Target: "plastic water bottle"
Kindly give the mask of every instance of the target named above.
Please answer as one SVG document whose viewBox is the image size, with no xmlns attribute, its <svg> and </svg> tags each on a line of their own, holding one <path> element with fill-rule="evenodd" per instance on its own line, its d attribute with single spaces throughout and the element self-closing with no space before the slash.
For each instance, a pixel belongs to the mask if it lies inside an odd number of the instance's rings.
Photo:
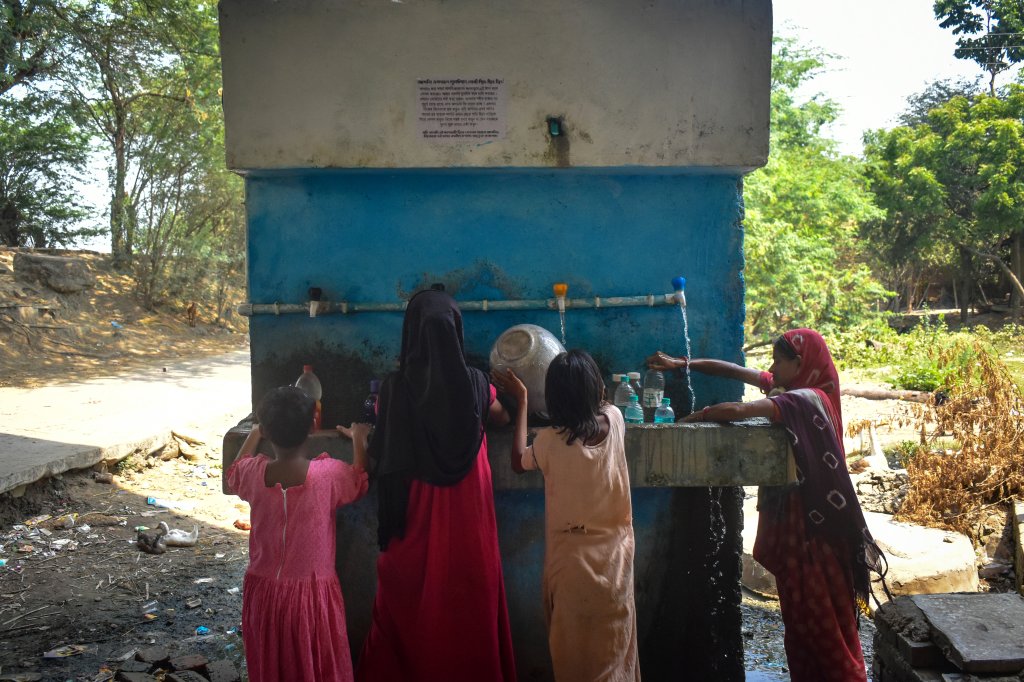
<svg viewBox="0 0 1024 682">
<path fill-rule="evenodd" d="M 642 408 L 640 407 L 638 395 L 632 394 L 629 399 L 629 403 L 625 411 L 625 422 L 629 424 L 640 424 L 644 423 L 644 417 Z"/>
<path fill-rule="evenodd" d="M 321 428 L 322 418 L 322 407 L 321 403 L 322 391 L 321 383 L 318 378 L 313 372 L 313 365 L 303 365 L 303 373 L 297 380 L 294 385 L 302 390 L 315 401 L 315 406 L 314 417 L 311 431 L 317 430 Z"/>
<path fill-rule="evenodd" d="M 380 385 L 380 380 L 375 379 L 370 381 L 370 393 L 363 402 L 361 422 L 375 425 L 377 411 L 377 403 Z"/>
<path fill-rule="evenodd" d="M 643 406 L 643 396 L 641 384 L 640 382 L 641 376 L 639 372 L 629 372 L 628 375 L 629 383 L 634 392 L 640 399 L 641 408 Z"/>
<path fill-rule="evenodd" d="M 661 404 L 656 410 L 654 414 L 654 423 L 658 424 L 663 423 L 670 424 L 675 422 L 675 417 L 674 412 L 670 405 L 671 399 L 666 397 L 661 400 Z"/>
<path fill-rule="evenodd" d="M 661 405 L 664 397 L 665 379 L 662 372 L 654 369 L 649 369 L 644 376 L 644 380 L 642 396 L 642 405 L 644 409 L 653 411 Z"/>
<path fill-rule="evenodd" d="M 616 407 L 618 407 L 625 417 L 627 408 L 629 407 L 631 397 L 636 398 L 636 394 L 628 382 L 628 375 L 624 374 L 620 374 L 616 376 L 619 382 L 616 388 L 613 401 Z"/>
</svg>

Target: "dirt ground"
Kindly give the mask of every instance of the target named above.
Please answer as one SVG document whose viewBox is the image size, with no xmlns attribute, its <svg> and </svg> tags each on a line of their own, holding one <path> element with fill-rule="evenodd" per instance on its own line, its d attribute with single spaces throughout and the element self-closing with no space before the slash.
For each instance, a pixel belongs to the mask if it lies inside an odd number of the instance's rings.
<svg viewBox="0 0 1024 682">
<path fill-rule="evenodd" d="M 165 647 L 170 657 L 197 653 L 212 661 L 240 655 L 242 646 L 235 632 L 239 625 L 241 605 L 240 588 L 247 561 L 247 533 L 234 527 L 235 520 L 248 520 L 248 505 L 220 492 L 219 447 L 201 448 L 197 461 L 179 458 L 164 462 L 157 457 L 126 460 L 110 484 L 97 482 L 90 471 L 74 472 L 34 485 L 20 498 L 8 500 L 0 509 L 0 556 L 7 558 L 7 565 L 0 569 L 0 680 L 13 673 L 39 672 L 44 680 L 102 680 L 120 655 L 153 646 Z M 159 555 L 144 554 L 136 548 L 137 527 L 155 528 L 163 520 L 169 527 L 190 531 L 200 528 L 196 547 L 171 548 Z M 47 658 L 44 653 L 65 645 L 84 645 L 82 652 L 63 658 Z M 183 509 L 177 512 L 147 504 L 148 498 L 176 501 Z M 218 444 L 219 434 L 211 434 L 211 443 Z"/>
<path fill-rule="evenodd" d="M 169 360 L 202 357 L 244 347 L 247 343 L 247 321 L 227 311 L 219 320 L 211 304 L 198 301 L 197 326 L 189 327 L 184 310 L 190 302 L 181 301 L 165 310 L 145 311 L 133 294 L 130 276 L 110 270 L 109 255 L 89 252 L 51 252 L 55 255 L 73 256 L 86 264 L 95 278 L 95 286 L 74 294 L 60 294 L 39 284 L 15 280 L 13 263 L 16 249 L 0 246 L 0 386 L 34 386 L 109 375 Z"/>
</svg>

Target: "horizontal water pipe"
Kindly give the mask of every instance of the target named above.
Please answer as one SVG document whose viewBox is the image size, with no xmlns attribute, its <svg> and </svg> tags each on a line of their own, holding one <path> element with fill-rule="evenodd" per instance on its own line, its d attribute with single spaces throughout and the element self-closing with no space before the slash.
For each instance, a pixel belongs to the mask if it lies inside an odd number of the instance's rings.
<svg viewBox="0 0 1024 682">
<path fill-rule="evenodd" d="M 613 308 L 620 307 L 649 307 L 665 305 L 678 306 L 677 293 L 653 294 L 633 296 L 600 297 L 569 299 L 564 299 L 565 309 Z M 484 300 L 457 301 L 459 308 L 463 311 L 539 310 L 544 309 L 558 310 L 558 299 Z M 403 312 L 407 306 L 407 302 L 382 303 L 360 303 L 320 301 L 317 314 L 371 312 Z M 310 312 L 308 303 L 245 303 L 238 306 L 237 313 L 247 317 L 267 314 L 278 315 Z"/>
</svg>

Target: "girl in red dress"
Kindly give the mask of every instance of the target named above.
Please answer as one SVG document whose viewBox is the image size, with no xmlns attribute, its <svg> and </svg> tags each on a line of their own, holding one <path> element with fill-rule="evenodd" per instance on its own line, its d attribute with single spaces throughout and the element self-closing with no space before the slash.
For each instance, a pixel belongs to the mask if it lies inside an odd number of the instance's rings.
<svg viewBox="0 0 1024 682">
<path fill-rule="evenodd" d="M 514 682 L 516 677 L 498 541 L 484 421 L 508 424 L 509 418 L 483 372 L 465 364 L 461 315 L 455 301 L 441 290 L 422 291 L 410 299 L 404 319 L 400 369 L 385 379 L 380 389 L 376 429 L 368 451 L 378 496 L 378 538 L 381 550 L 377 564 L 378 582 L 371 627 L 357 665 L 356 679 L 368 682 Z"/>
</svg>

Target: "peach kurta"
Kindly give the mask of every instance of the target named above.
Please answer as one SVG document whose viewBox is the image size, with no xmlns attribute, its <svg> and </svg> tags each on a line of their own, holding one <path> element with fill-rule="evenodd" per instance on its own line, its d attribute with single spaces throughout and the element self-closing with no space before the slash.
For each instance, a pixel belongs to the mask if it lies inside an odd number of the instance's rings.
<svg viewBox="0 0 1024 682">
<path fill-rule="evenodd" d="M 526 469 L 540 469 L 545 478 L 545 504 L 546 542 L 543 593 L 555 679 L 561 682 L 640 681 L 634 599 L 634 540 L 629 479 L 624 450 L 624 421 L 619 409 L 607 404 L 601 408 L 610 421 L 610 431 L 602 443 L 588 447 L 577 441 L 568 446 L 567 435 L 552 428 L 540 430 L 522 462 Z"/>
</svg>

